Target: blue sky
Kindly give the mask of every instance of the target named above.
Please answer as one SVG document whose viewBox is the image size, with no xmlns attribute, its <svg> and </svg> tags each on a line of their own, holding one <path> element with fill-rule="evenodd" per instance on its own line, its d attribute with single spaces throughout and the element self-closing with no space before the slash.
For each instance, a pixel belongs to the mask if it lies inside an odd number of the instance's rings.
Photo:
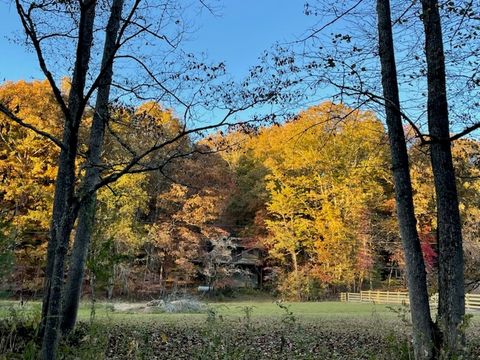
<svg viewBox="0 0 480 360">
<path fill-rule="evenodd" d="M 307 16 L 303 14 L 305 0 L 209 0 L 213 3 L 218 3 L 220 8 L 216 17 L 205 11 L 199 16 L 193 14 L 198 30 L 191 35 L 188 43 L 184 44 L 185 49 L 194 53 L 205 52 L 210 60 L 216 62 L 226 62 L 229 73 L 238 80 L 242 79 L 249 69 L 257 63 L 257 59 L 263 51 L 268 49 L 276 42 L 289 42 L 299 38 L 315 25 L 319 19 L 312 16 Z M 15 35 L 21 35 L 21 27 L 14 8 L 10 5 L 13 0 L 0 0 L 0 83 L 5 80 L 34 79 L 42 79 L 43 76 L 39 70 L 35 56 L 22 45 L 13 43 L 10 39 Z M 408 94 L 412 87 L 401 88 L 403 96 L 404 106 L 412 104 L 411 115 L 415 118 L 417 114 L 424 119 L 424 113 L 418 111 L 418 105 L 425 105 L 424 97 L 418 97 L 419 89 L 413 88 L 413 97 Z M 335 25 L 326 32 L 334 31 Z M 71 75 L 65 72 L 64 76 Z"/>
<path fill-rule="evenodd" d="M 228 66 L 234 74 L 243 75 L 250 66 L 255 64 L 257 58 L 263 50 L 267 49 L 277 41 L 284 42 L 293 40 L 303 33 L 314 23 L 315 19 L 304 15 L 303 10 L 305 0 L 223 0 L 224 8 L 221 16 L 215 18 L 211 16 L 206 16 L 199 31 L 194 37 L 196 41 L 192 43 L 192 49 L 205 50 L 214 59 L 225 60 Z"/>
<path fill-rule="evenodd" d="M 11 38 L 14 33 L 18 34 L 20 27 L 20 23 L 12 6 L 7 4 L 6 1 L 0 0 L 0 81 L 37 78 L 41 77 L 33 54 L 27 52 L 25 48 L 20 45 L 12 43 Z"/>
<path fill-rule="evenodd" d="M 277 41 L 283 42 L 293 40 L 304 32 L 315 22 L 315 18 L 304 16 L 303 9 L 305 0 L 225 0 L 218 2 L 222 5 L 217 17 L 205 12 L 196 21 L 199 30 L 191 35 L 189 42 L 186 46 L 192 52 L 206 52 L 210 59 L 216 61 L 225 61 L 230 71 L 235 77 L 240 78 L 245 74 L 249 67 L 255 64 L 259 55 Z M 19 33 L 21 27 L 13 6 L 6 4 L 10 1 L 0 0 L 0 81 L 24 79 L 43 78 L 38 68 L 34 55 L 19 44 L 13 44 L 10 39 L 15 32 Z"/>
</svg>

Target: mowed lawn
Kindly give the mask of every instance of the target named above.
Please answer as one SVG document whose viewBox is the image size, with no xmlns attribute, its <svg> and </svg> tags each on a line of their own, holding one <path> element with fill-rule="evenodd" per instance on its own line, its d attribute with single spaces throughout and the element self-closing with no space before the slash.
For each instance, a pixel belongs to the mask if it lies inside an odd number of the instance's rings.
<svg viewBox="0 0 480 360">
<path fill-rule="evenodd" d="M 411 355 L 408 312 L 404 306 L 359 303 L 321 302 L 283 303 L 277 304 L 271 301 L 241 301 L 243 302 L 210 303 L 206 312 L 191 314 L 171 314 L 159 313 L 141 304 L 121 303 L 97 303 L 95 307 L 95 321 L 90 325 L 91 308 L 88 303 L 82 304 L 79 315 L 79 325 L 76 331 L 61 347 L 63 357 L 69 359 L 409 359 Z M 0 317 L 7 318 L 16 312 L 19 316 L 38 316 L 40 303 L 29 303 L 20 309 L 18 303 L 3 301 L 0 305 Z M 474 314 L 467 329 L 471 359 L 480 358 L 478 338 L 480 327 L 480 316 Z"/>
<path fill-rule="evenodd" d="M 406 311 L 405 306 L 363 303 L 321 302 L 278 302 L 286 308 L 280 307 L 276 301 L 254 301 L 222 302 L 206 302 L 208 308 L 214 311 L 217 316 L 221 317 L 225 320 L 230 318 L 235 321 L 246 316 L 248 310 L 253 319 L 274 319 L 278 320 L 286 317 L 286 309 L 292 313 L 293 317 L 300 321 L 314 321 L 318 319 L 353 319 L 362 320 L 383 319 L 394 320 L 399 318 L 398 311 Z M 112 320 L 139 321 L 149 320 L 163 322 L 174 322 L 180 319 L 187 319 L 194 322 L 206 320 L 206 312 L 194 313 L 181 313 L 175 314 L 156 311 L 154 307 L 146 307 L 144 302 L 133 303 L 121 302 L 96 302 L 94 309 L 96 319 L 100 321 Z M 36 301 L 26 302 L 22 307 L 18 301 L 6 300 L 0 300 L 0 318 L 7 316 L 14 310 L 20 314 L 32 314 L 40 311 L 41 303 Z M 89 321 L 92 313 L 92 307 L 90 303 L 82 302 L 78 316 L 79 320 Z"/>
<path fill-rule="evenodd" d="M 280 302 L 280 304 L 286 307 L 293 315 L 301 321 L 330 318 L 347 318 L 354 317 L 360 319 L 368 319 L 377 316 L 395 319 L 396 315 L 392 308 L 402 308 L 397 306 L 378 305 L 363 303 L 319 302 Z M 217 315 L 227 319 L 237 320 L 246 316 L 246 312 L 249 311 L 252 318 L 265 319 L 280 319 L 286 316 L 286 310 L 273 301 L 242 301 L 240 302 L 227 302 L 223 303 L 213 302 L 208 303 L 208 307 L 214 311 Z M 135 309 L 133 306 L 122 311 L 112 311 L 112 304 L 105 303 L 101 303 L 96 306 L 96 315 L 101 317 L 118 318 L 133 320 L 144 318 L 161 321 L 174 321 L 180 318 L 195 319 L 205 320 L 205 314 L 202 313 L 198 314 L 193 313 L 185 314 L 165 314 L 148 308 L 140 310 Z M 78 317 L 86 319 L 90 317 L 91 310 L 87 304 L 82 304 Z M 122 309 L 122 302 L 117 306 Z M 139 303 L 139 307 L 145 304 Z"/>
</svg>

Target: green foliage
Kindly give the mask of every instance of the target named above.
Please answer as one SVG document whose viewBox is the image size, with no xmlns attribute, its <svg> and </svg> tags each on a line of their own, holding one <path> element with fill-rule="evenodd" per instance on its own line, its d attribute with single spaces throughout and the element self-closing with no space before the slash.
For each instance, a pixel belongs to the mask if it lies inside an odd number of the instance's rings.
<svg viewBox="0 0 480 360">
<path fill-rule="evenodd" d="M 227 212 L 234 220 L 236 226 L 241 229 L 246 236 L 254 234 L 260 230 L 254 226 L 259 224 L 255 223 L 256 217 L 265 209 L 265 205 L 268 200 L 268 193 L 265 184 L 265 180 L 268 170 L 258 158 L 254 155 L 253 150 L 247 147 L 238 149 L 229 153 L 237 153 L 237 158 L 229 154 L 225 155 L 230 161 L 230 166 L 234 168 L 235 190 L 229 201 Z"/>
<path fill-rule="evenodd" d="M 32 308 L 21 306 L 16 308 L 13 304 L 9 306 L 6 314 L 0 318 L 0 359 L 6 359 L 13 358 L 21 353 L 22 359 L 29 360 L 37 359 L 39 352 L 39 346 L 36 341 L 38 331 L 40 323 L 40 308 L 36 306 Z"/>
<path fill-rule="evenodd" d="M 387 335 L 386 339 L 385 358 L 394 358 L 400 360 L 410 360 L 414 358 L 413 348 L 406 337 L 395 333 L 396 332 L 391 332 Z"/>
<path fill-rule="evenodd" d="M 87 326 L 88 323 L 80 322 L 76 327 L 66 338 L 62 339 L 59 349 L 59 357 L 66 359 L 74 359 L 78 358 L 82 359 L 91 360 L 97 359 L 104 356 L 108 345 L 109 335 L 104 326 L 105 325 L 94 322 L 90 322 Z"/>
<path fill-rule="evenodd" d="M 252 328 L 252 315 L 254 310 L 254 306 L 247 306 L 249 305 L 242 307 L 242 311 L 244 312 L 244 320 L 245 326 L 248 330 Z"/>
</svg>

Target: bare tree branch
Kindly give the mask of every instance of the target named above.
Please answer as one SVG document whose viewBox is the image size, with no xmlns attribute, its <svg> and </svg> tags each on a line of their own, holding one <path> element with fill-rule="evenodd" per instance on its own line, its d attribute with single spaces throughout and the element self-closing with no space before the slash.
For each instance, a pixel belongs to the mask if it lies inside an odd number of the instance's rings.
<svg viewBox="0 0 480 360">
<path fill-rule="evenodd" d="M 93 83 L 85 95 L 82 102 L 82 106 L 86 106 L 90 98 L 96 90 L 100 84 L 100 81 L 103 77 L 104 73 L 106 70 L 114 60 L 118 51 L 124 42 L 121 41 L 122 38 L 137 9 L 140 4 L 141 0 L 136 0 L 131 9 L 125 21 L 119 31 L 116 44 L 114 50 L 111 55 L 109 59 L 105 62 L 105 66 L 102 67 L 99 72 Z"/>
<path fill-rule="evenodd" d="M 25 10 L 21 4 L 19 0 L 15 0 L 16 4 L 17 12 L 20 18 L 23 27 L 25 32 L 30 39 L 35 50 L 40 67 L 42 71 L 46 77 L 51 87 L 56 100 L 58 103 L 65 117 L 65 118 L 69 118 L 69 111 L 67 106 L 63 98 L 62 94 L 55 81 L 52 74 L 49 70 L 47 66 L 39 40 L 35 29 L 35 25 L 31 17 L 31 12 L 39 5 L 32 3 L 26 13 Z"/>
<path fill-rule="evenodd" d="M 39 129 L 33 125 L 28 123 L 27 123 L 15 115 L 15 114 L 2 104 L 0 102 L 0 112 L 1 112 L 5 115 L 11 120 L 20 125 L 31 130 L 39 135 L 43 136 L 51 141 L 60 148 L 63 149 L 64 147 L 63 143 L 58 139 L 56 137 L 49 133 Z"/>
<path fill-rule="evenodd" d="M 458 139 L 469 134 L 478 129 L 480 129 L 480 122 L 478 122 L 471 126 L 465 128 L 465 129 L 451 137 L 450 136 L 450 141 L 453 141 Z"/>
<path fill-rule="evenodd" d="M 328 27 L 334 24 L 343 17 L 347 15 L 359 6 L 364 0 L 358 0 L 354 5 L 347 9 L 342 13 L 337 16 L 333 19 L 325 24 L 319 28 L 315 30 L 305 37 L 301 39 L 296 41 L 297 42 L 305 42 L 305 41 L 314 37 Z"/>
</svg>

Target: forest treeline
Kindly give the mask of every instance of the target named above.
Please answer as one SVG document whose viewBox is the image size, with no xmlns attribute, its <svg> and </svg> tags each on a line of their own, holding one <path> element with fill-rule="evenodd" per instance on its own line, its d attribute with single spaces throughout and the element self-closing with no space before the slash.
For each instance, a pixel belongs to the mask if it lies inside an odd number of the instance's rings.
<svg viewBox="0 0 480 360">
<path fill-rule="evenodd" d="M 326 102 L 303 111 L 285 123 L 252 128 L 233 127 L 227 132 L 206 133 L 203 139 L 184 137 L 151 156 L 169 160 L 152 171 L 128 174 L 99 191 L 94 232 L 87 262 L 86 290 L 94 288 L 107 296 L 139 296 L 166 289 L 168 285 L 193 286 L 208 281 L 217 289 L 227 289 L 232 286 L 232 270 L 228 260 L 212 258 L 212 240 L 231 236 L 242 239 L 244 248 L 259 249 L 263 255 L 266 288 L 287 298 L 308 300 L 322 298 L 341 289 L 356 290 L 380 286 L 405 287 L 403 254 L 399 238 L 387 135 L 384 126 L 374 113 L 351 109 L 343 105 Z M 2 291 L 19 296 L 40 296 L 42 288 L 59 149 L 39 134 L 12 122 L 0 114 L 0 143 L 1 259 Z M 152 138 L 171 137 L 181 131 L 182 125 L 173 112 L 154 102 L 146 102 L 137 106 L 111 105 L 102 162 L 115 168 L 123 166 L 122 159 L 154 146 Z M 466 282 L 472 286 L 480 280 L 480 181 L 480 141 L 464 138 L 452 144 L 463 224 Z M 435 196 L 428 148 L 412 136 L 408 146 L 418 231 L 431 287 L 435 291 L 437 250 Z M 59 136 L 63 130 L 62 114 L 47 82 L 43 81 L 4 83 L 0 88 L 0 100 L 38 129 Z M 80 133 L 78 172 L 86 172 L 87 130 L 94 114 L 87 110 Z M 407 139 L 412 130 L 406 126 Z M 65 79 L 65 95 L 69 85 Z"/>
</svg>

